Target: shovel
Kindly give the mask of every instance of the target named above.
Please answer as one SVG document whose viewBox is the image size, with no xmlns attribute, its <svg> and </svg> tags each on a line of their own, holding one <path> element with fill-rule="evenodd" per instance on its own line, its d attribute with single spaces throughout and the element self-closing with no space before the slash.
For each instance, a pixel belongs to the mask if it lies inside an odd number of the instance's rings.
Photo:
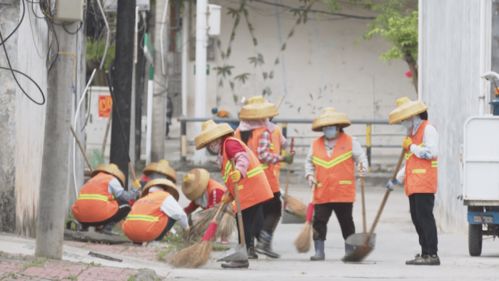
<svg viewBox="0 0 499 281">
<path fill-rule="evenodd" d="M 240 203 L 239 192 L 239 185 L 235 184 L 234 189 L 235 199 L 237 211 L 237 218 L 238 222 L 239 234 L 240 243 L 233 248 L 227 251 L 225 255 L 217 260 L 218 262 L 225 261 L 223 262 L 238 261 L 244 261 L 248 260 L 247 251 L 245 241 L 245 236 L 243 223 Z"/>
<path fill-rule="evenodd" d="M 369 231 L 369 233 L 365 233 L 365 213 L 364 190 L 365 180 L 361 177 L 362 199 L 363 215 L 363 219 L 364 233 L 360 233 L 351 235 L 347 238 L 345 250 L 346 252 L 345 256 L 342 259 L 343 262 L 359 262 L 369 255 L 375 246 L 375 236 L 374 231 L 376 227 L 391 191 L 390 189 L 386 189 L 385 193 L 378 211 L 375 218 L 374 222 Z M 399 170 L 405 154 L 404 149 L 402 151 L 395 169 L 392 176 L 392 179 L 395 179 L 397 174 Z"/>
</svg>

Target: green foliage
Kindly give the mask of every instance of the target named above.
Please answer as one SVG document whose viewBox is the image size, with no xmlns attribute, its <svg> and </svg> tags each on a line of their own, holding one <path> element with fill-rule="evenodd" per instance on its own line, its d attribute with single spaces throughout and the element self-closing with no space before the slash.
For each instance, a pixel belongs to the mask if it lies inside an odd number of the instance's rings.
<svg viewBox="0 0 499 281">
<path fill-rule="evenodd" d="M 105 39 L 93 40 L 95 39 L 87 39 L 86 44 L 86 55 L 87 65 L 99 66 L 101 60 L 104 53 L 105 47 Z M 115 56 L 115 44 L 113 43 L 109 45 L 107 54 L 105 60 L 104 65 L 105 69 L 109 69 L 109 68 L 114 60 Z"/>
</svg>

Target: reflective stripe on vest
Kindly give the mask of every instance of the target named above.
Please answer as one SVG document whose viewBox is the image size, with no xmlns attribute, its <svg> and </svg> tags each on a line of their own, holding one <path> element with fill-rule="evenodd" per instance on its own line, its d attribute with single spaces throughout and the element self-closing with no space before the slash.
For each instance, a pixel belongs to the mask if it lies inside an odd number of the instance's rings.
<svg viewBox="0 0 499 281">
<path fill-rule="evenodd" d="M 352 151 L 350 151 L 341 155 L 340 155 L 334 159 L 327 161 L 315 156 L 312 157 L 312 161 L 313 163 L 322 167 L 326 169 L 329 169 L 347 160 L 353 156 Z"/>
<path fill-rule="evenodd" d="M 99 194 L 79 194 L 77 201 L 78 200 L 97 200 L 106 202 L 110 201 L 108 197 L 108 196 L 103 195 Z"/>
<path fill-rule="evenodd" d="M 159 221 L 160 217 L 148 215 L 129 214 L 126 218 L 127 220 L 134 221 L 142 221 L 151 222 L 155 222 Z"/>
<path fill-rule="evenodd" d="M 252 169 L 247 171 L 247 178 L 251 178 L 259 174 L 264 172 L 264 168 L 261 164 L 256 167 Z M 228 161 L 226 165 L 224 170 L 224 174 L 223 178 L 224 182 L 227 182 L 229 177 L 230 172 L 233 170 L 232 167 L 232 165 L 230 161 Z"/>
</svg>

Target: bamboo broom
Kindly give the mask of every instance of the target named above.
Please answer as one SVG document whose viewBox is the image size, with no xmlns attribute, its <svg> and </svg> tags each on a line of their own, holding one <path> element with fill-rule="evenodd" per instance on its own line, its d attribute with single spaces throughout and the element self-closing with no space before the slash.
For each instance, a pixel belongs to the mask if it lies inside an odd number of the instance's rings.
<svg viewBox="0 0 499 281">
<path fill-rule="evenodd" d="M 287 169 L 286 184 L 284 196 L 284 210 L 288 209 L 290 212 L 294 214 L 303 218 L 305 218 L 306 217 L 307 207 L 306 205 L 296 198 L 289 195 L 289 186 L 290 170 L 288 165 Z M 294 153 L 294 138 L 291 139 L 290 149 L 290 153 Z"/>
<path fill-rule="evenodd" d="M 200 242 L 194 244 L 188 247 L 183 249 L 174 255 L 170 261 L 171 264 L 176 267 L 197 268 L 207 263 L 208 259 L 212 250 L 212 241 L 215 236 L 217 230 L 218 224 L 218 216 L 222 209 L 225 208 L 226 204 L 221 204 L 218 208 L 215 214 L 212 219 L 210 224 Z"/>
<path fill-rule="evenodd" d="M 305 225 L 304 226 L 302 230 L 294 242 L 294 244 L 296 248 L 299 253 L 305 253 L 309 251 L 311 246 L 312 234 L 312 221 L 314 210 L 314 206 L 313 202 L 315 186 L 312 189 L 312 199 L 307 208 Z"/>
</svg>

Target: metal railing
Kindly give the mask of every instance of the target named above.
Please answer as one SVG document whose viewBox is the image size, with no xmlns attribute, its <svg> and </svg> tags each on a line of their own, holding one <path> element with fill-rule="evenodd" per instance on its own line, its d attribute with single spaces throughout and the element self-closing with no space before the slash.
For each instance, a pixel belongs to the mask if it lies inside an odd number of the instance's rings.
<svg viewBox="0 0 499 281">
<path fill-rule="evenodd" d="M 197 123 L 206 121 L 211 119 L 217 123 L 238 123 L 240 120 L 236 118 L 212 118 L 190 117 L 179 117 L 178 120 L 180 123 L 180 142 L 181 152 L 180 161 L 187 161 L 187 151 L 188 147 L 187 134 L 187 123 Z M 400 148 L 400 145 L 373 144 L 373 125 L 390 125 L 388 121 L 382 120 L 355 119 L 350 122 L 355 125 L 365 125 L 365 145 L 364 145 L 369 164 L 371 164 L 372 152 L 372 148 Z M 310 118 L 273 118 L 272 123 L 281 124 L 283 129 L 283 134 L 288 137 L 292 137 L 287 134 L 287 128 L 288 124 L 312 124 L 314 119 Z M 391 134 L 389 135 L 379 135 L 382 136 L 399 136 L 399 134 Z"/>
</svg>

